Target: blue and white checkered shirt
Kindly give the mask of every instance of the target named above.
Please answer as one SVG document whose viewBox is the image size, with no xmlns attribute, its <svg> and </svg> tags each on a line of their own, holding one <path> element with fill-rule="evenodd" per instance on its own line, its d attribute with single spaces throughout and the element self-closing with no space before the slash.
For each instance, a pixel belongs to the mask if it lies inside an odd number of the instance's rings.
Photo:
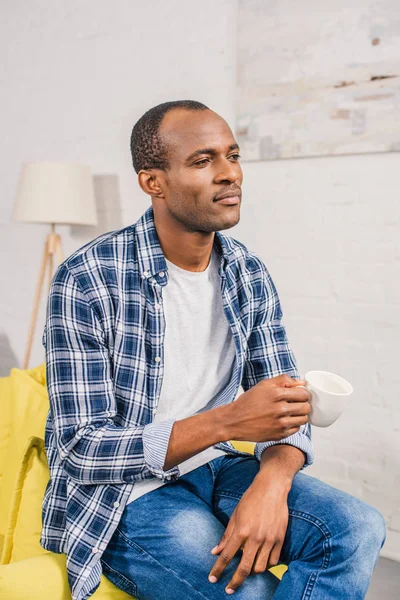
<svg viewBox="0 0 400 600">
<path fill-rule="evenodd" d="M 73 600 L 87 600 L 99 586 L 102 571 L 100 558 L 118 524 L 135 481 L 156 477 L 169 482 L 181 476 L 178 465 L 166 471 L 162 468 L 173 422 L 151 423 L 161 392 L 164 367 L 164 337 L 165 321 L 162 297 L 163 286 L 168 284 L 168 270 L 156 230 L 152 205 L 133 225 L 101 235 L 75 252 L 58 266 L 50 287 L 43 341 L 46 351 L 46 377 L 50 406 L 45 429 L 45 442 L 50 474 L 42 505 L 43 528 L 40 541 L 43 549 L 66 554 L 68 578 Z M 278 294 L 266 267 L 260 258 L 235 239 L 216 231 L 214 242 L 220 261 L 219 270 L 224 311 L 232 331 L 236 349 L 236 359 L 232 379 L 216 398 L 213 407 L 234 402 L 240 386 L 246 391 L 260 381 L 284 373 L 300 380 L 295 359 L 287 340 Z M 310 426 L 307 422 L 296 434 L 282 440 L 256 443 L 254 456 L 259 460 L 265 447 L 282 442 L 300 448 L 306 455 L 302 470 L 315 461 Z M 242 455 L 249 454 L 235 449 L 228 440 L 214 445 L 228 453 Z M 158 450 L 154 453 L 154 441 L 157 437 L 161 440 Z"/>
</svg>

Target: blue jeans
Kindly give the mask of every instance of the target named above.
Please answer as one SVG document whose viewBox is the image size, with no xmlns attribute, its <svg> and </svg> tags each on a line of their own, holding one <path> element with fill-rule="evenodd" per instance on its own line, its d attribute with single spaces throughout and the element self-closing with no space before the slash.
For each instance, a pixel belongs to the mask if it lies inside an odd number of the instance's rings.
<svg viewBox="0 0 400 600">
<path fill-rule="evenodd" d="M 381 549 L 387 537 L 384 518 L 376 508 L 303 472 L 298 472 L 295 476 L 288 497 L 289 521 L 279 562 L 289 566 L 281 581 L 269 571 L 248 576 L 240 587 L 231 596 L 224 591 L 241 559 L 240 549 L 215 584 L 211 583 L 207 577 L 218 557 L 209 552 L 220 540 L 233 511 L 259 470 L 259 463 L 254 456 L 225 455 L 218 457 L 173 481 L 138 498 L 126 506 L 118 526 L 101 558 L 104 575 L 118 587 L 139 600 L 217 600 L 234 597 L 238 600 L 345 600 L 364 600 Z"/>
</svg>

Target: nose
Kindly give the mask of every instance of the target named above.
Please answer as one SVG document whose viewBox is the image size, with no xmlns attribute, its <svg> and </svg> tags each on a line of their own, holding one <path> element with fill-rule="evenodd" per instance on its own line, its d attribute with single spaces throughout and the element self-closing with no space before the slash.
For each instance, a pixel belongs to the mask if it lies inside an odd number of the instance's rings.
<svg viewBox="0 0 400 600">
<path fill-rule="evenodd" d="M 238 162 L 233 162 L 227 159 L 221 159 L 223 160 L 219 163 L 219 167 L 215 176 L 215 183 L 221 183 L 226 182 L 230 183 L 237 182 L 240 186 L 242 177 L 242 173 L 240 165 Z"/>
</svg>

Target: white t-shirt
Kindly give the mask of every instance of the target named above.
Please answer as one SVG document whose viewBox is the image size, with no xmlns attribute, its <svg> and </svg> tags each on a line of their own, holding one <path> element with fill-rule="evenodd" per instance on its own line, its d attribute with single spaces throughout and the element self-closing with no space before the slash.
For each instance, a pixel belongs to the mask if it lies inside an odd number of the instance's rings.
<svg viewBox="0 0 400 600">
<path fill-rule="evenodd" d="M 235 347 L 232 333 L 222 303 L 220 276 L 218 272 L 219 256 L 214 246 L 209 264 L 203 272 L 196 272 L 185 270 L 167 260 L 169 279 L 167 285 L 163 287 L 163 302 L 166 325 L 164 344 L 164 372 L 161 393 L 156 414 L 153 423 L 173 418 L 180 420 L 209 409 L 215 396 L 228 384 L 232 376 L 235 357 Z M 180 471 L 182 475 L 226 453 L 212 446 L 179 464 Z M 131 502 L 140 496 L 168 483 L 156 478 L 136 481 L 127 503 Z"/>
</svg>

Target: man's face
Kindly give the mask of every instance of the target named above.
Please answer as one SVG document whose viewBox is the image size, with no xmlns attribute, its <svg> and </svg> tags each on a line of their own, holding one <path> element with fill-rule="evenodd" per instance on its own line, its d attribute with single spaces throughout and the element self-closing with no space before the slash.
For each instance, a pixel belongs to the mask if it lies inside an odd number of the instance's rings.
<svg viewBox="0 0 400 600">
<path fill-rule="evenodd" d="M 165 203 L 165 209 L 189 231 L 197 231 L 212 232 L 230 228 L 240 221 L 241 189 L 243 175 L 239 160 L 239 149 L 231 131 L 225 120 L 211 110 L 193 111 L 174 109 L 166 114 L 161 124 L 160 133 L 167 146 L 170 168 L 167 172 L 162 172 L 160 183 L 164 197 L 161 201 Z M 228 205 L 214 200 L 225 193 L 239 197 L 236 205 Z"/>
</svg>

